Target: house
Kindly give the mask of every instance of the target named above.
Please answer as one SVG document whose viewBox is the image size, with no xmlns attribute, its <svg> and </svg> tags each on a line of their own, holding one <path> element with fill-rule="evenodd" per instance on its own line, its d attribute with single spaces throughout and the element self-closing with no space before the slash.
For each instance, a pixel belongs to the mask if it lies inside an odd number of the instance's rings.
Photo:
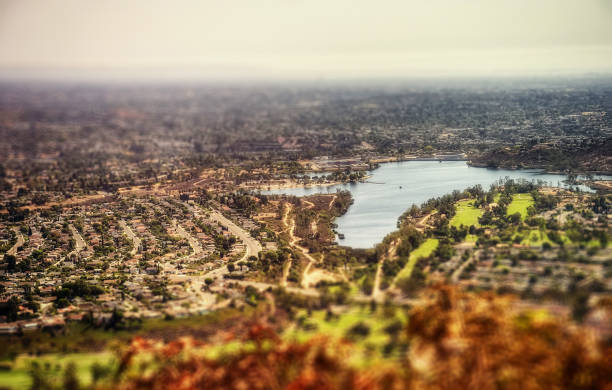
<svg viewBox="0 0 612 390">
<path fill-rule="evenodd" d="M 17 324 L 15 323 L 8 323 L 4 324 L 0 324 L 0 334 L 14 334 L 18 332 L 19 328 Z"/>
<path fill-rule="evenodd" d="M 34 331 L 38 329 L 39 327 L 39 323 L 37 322 L 26 322 L 21 325 L 21 329 L 25 332 L 26 331 Z"/>
</svg>

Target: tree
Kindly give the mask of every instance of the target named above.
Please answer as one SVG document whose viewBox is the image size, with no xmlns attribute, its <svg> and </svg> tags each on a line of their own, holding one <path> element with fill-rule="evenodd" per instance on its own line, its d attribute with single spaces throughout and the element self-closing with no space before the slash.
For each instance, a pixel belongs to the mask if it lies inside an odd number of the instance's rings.
<svg viewBox="0 0 612 390">
<path fill-rule="evenodd" d="M 0 314 L 6 316 L 8 321 L 11 322 L 16 320 L 18 312 L 20 301 L 18 297 L 13 295 L 5 302 L 0 304 Z"/>
<path fill-rule="evenodd" d="M 444 261 L 448 260 L 452 257 L 454 253 L 454 249 L 449 243 L 445 242 L 441 242 L 438 246 L 435 252 L 435 255 Z"/>
<path fill-rule="evenodd" d="M 575 295 L 572 302 L 572 316 L 576 321 L 581 322 L 588 313 L 589 311 L 588 301 L 589 299 L 589 293 L 583 290 L 579 290 Z"/>
<path fill-rule="evenodd" d="M 347 335 L 350 338 L 363 338 L 367 337 L 370 333 L 370 327 L 366 324 L 365 323 L 360 321 L 348 330 Z"/>
<path fill-rule="evenodd" d="M 518 212 L 515 213 L 508 216 L 509 223 L 516 224 L 520 223 L 521 219 L 521 214 Z"/>
<path fill-rule="evenodd" d="M 81 388 L 80 385 L 79 380 L 77 376 L 76 365 L 72 362 L 67 364 L 64 372 L 63 383 L 63 390 L 78 390 Z"/>
<path fill-rule="evenodd" d="M 10 254 L 6 254 L 4 257 L 5 260 L 7 264 L 6 268 L 8 272 L 14 272 L 16 269 L 16 258 L 15 256 Z"/>
</svg>

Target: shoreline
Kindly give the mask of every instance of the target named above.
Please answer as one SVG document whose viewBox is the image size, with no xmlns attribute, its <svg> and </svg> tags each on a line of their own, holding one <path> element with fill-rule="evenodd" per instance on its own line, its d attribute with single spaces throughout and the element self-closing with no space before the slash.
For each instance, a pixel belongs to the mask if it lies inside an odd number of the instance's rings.
<svg viewBox="0 0 612 390">
<path fill-rule="evenodd" d="M 281 189 L 304 188 L 322 187 L 326 187 L 343 184 L 349 184 L 353 182 L 349 181 L 336 181 L 320 183 L 302 183 L 294 181 L 285 181 L 287 182 L 267 185 L 263 184 L 262 185 L 246 186 L 241 186 L 241 188 L 249 190 L 256 190 L 265 191 Z M 364 183 L 372 177 L 372 175 L 367 175 L 357 181 L 353 183 Z"/>
<path fill-rule="evenodd" d="M 281 189 L 304 188 L 322 187 L 326 187 L 341 184 L 346 184 L 351 182 L 336 181 L 336 182 L 315 183 L 311 183 L 307 184 L 296 182 L 291 182 L 267 185 L 246 186 L 240 187 L 248 190 L 256 190 L 265 191 Z"/>
<path fill-rule="evenodd" d="M 455 161 L 465 161 L 468 166 L 478 168 L 483 168 L 493 170 L 503 169 L 515 171 L 522 170 L 539 170 L 541 174 L 563 175 L 567 175 L 567 172 L 551 170 L 541 167 L 527 167 L 509 166 L 489 167 L 484 164 L 474 163 L 470 160 L 467 160 L 427 158 L 428 157 L 403 159 L 395 157 L 376 160 L 378 164 L 382 164 L 396 162 L 425 161 L 438 161 L 442 162 Z M 294 181 L 285 181 L 285 182 L 266 185 L 262 184 L 241 186 L 240 187 L 247 190 L 260 191 L 266 191 L 287 189 L 302 188 L 327 187 L 342 184 L 350 184 L 350 181 L 338 181 L 319 183 L 302 183 Z M 586 185 L 591 187 L 601 189 L 606 188 L 605 184 L 600 183 L 595 186 L 590 186 L 596 182 L 608 182 L 612 181 L 611 179 L 595 179 L 593 180 L 581 179 L 579 184 Z M 612 176 L 612 172 L 600 171 L 582 171 L 574 173 L 580 176 L 593 175 Z M 367 183 L 373 174 L 369 174 L 364 177 L 355 183 Z M 379 167 L 366 171 L 370 173 Z M 313 173 L 326 171 L 307 171 Z"/>
<path fill-rule="evenodd" d="M 562 171 L 549 169 L 545 167 L 531 166 L 522 166 L 520 167 L 516 165 L 502 165 L 495 167 L 491 167 L 484 163 L 474 162 L 470 160 L 466 160 L 468 166 L 472 167 L 481 168 L 485 168 L 494 170 L 497 169 L 516 170 L 527 169 L 540 170 L 545 174 L 567 175 L 569 172 Z M 608 171 L 589 171 L 579 170 L 570 173 L 584 176 L 589 175 L 597 175 L 612 176 L 612 172 Z"/>
</svg>

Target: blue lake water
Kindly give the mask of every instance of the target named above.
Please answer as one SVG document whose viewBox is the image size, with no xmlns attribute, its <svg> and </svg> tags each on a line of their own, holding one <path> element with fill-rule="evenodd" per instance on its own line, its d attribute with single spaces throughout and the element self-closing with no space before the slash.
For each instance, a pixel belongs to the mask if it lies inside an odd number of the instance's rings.
<svg viewBox="0 0 612 390">
<path fill-rule="evenodd" d="M 371 176 L 366 183 L 343 184 L 330 186 L 319 186 L 307 188 L 295 188 L 261 191 L 265 194 L 286 194 L 302 196 L 318 193 L 334 193 L 339 189 L 351 191 L 354 202 L 345 215 L 335 219 L 338 226 L 337 231 L 345 235 L 345 240 L 338 240 L 339 244 L 359 248 L 369 248 L 380 242 L 389 233 L 395 230 L 398 217 L 413 204 L 419 205 L 428 199 L 480 184 L 487 190 L 490 185 L 501 179 L 509 178 L 533 181 L 543 181 L 546 185 L 564 187 L 565 175 L 545 174 L 538 170 L 510 170 L 469 167 L 464 161 L 407 161 L 381 164 L 379 168 L 371 172 Z M 588 190 L 585 186 L 580 188 Z"/>
</svg>

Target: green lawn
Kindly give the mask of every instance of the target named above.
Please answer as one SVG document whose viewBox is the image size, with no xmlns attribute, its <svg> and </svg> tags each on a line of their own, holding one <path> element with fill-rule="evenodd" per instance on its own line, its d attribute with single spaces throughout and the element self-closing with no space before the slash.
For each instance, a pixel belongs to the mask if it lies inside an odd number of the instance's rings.
<svg viewBox="0 0 612 390">
<path fill-rule="evenodd" d="M 398 320 L 405 326 L 407 319 L 403 310 L 395 310 L 394 314 L 390 316 L 384 314 L 384 308 L 380 307 L 373 313 L 368 306 L 359 307 L 353 306 L 346 311 L 331 319 L 326 319 L 326 310 L 314 310 L 309 313 L 305 310 L 300 310 L 295 317 L 304 321 L 302 326 L 295 324 L 285 330 L 283 338 L 294 341 L 303 342 L 316 335 L 324 335 L 332 340 L 338 341 L 346 339 L 348 331 L 357 324 L 361 322 L 369 327 L 369 334 L 364 337 L 357 337 L 352 341 L 361 347 L 349 358 L 352 364 L 367 364 L 373 358 L 377 359 L 382 358 L 382 347 L 390 341 L 390 336 L 384 332 L 385 327 Z M 371 356 L 365 356 L 369 354 L 368 350 L 371 351 Z"/>
<path fill-rule="evenodd" d="M 450 226 L 461 227 L 459 226 L 463 225 L 467 227 L 473 225 L 477 227 L 480 226 L 478 222 L 478 218 L 483 214 L 483 210 L 474 206 L 474 199 L 468 199 L 466 200 L 462 200 L 456 203 L 456 212 L 450 222 Z"/>
<path fill-rule="evenodd" d="M 586 243 L 586 247 L 589 248 L 594 248 L 592 247 L 603 249 L 600 240 L 596 239 L 592 239 Z M 612 241 L 608 241 L 606 247 L 607 248 L 611 247 L 612 245 Z"/>
<path fill-rule="evenodd" d="M 88 384 L 92 382 L 91 372 L 91 368 L 94 363 L 98 363 L 106 365 L 113 362 L 115 356 L 112 352 L 106 351 L 107 352 L 84 353 L 56 354 L 46 354 L 38 357 L 26 355 L 19 355 L 12 364 L 10 370 L 0 370 L 0 385 L 15 389 L 28 389 L 31 384 L 29 371 L 33 363 L 38 364 L 49 378 L 55 379 L 61 381 L 63 370 L 68 363 L 74 363 L 76 367 L 76 373 L 82 384 Z"/>
<path fill-rule="evenodd" d="M 417 248 L 410 253 L 409 261 L 396 277 L 396 279 L 410 277 L 415 264 L 421 258 L 431 255 L 438 246 L 439 240 L 434 238 L 429 238 L 424 242 Z"/>
<path fill-rule="evenodd" d="M 555 245 L 547 236 L 546 232 L 542 232 L 538 229 L 532 229 L 527 236 L 521 243 L 522 245 L 535 246 L 542 246 L 546 242 L 553 246 Z"/>
<path fill-rule="evenodd" d="M 550 239 L 545 231 L 541 231 L 538 229 L 530 229 L 528 233 L 524 236 L 526 237 L 521 241 L 521 245 L 536 246 L 542 246 L 545 242 L 549 244 L 554 247 L 559 245 L 550 240 Z M 571 244 L 573 242 L 561 231 L 561 239 L 565 245 Z"/>
<path fill-rule="evenodd" d="M 516 213 L 520 213 L 522 221 L 527 217 L 527 209 L 534 204 L 534 200 L 530 194 L 514 194 L 511 202 L 508 207 L 507 211 L 507 215 L 511 215 Z"/>
</svg>

